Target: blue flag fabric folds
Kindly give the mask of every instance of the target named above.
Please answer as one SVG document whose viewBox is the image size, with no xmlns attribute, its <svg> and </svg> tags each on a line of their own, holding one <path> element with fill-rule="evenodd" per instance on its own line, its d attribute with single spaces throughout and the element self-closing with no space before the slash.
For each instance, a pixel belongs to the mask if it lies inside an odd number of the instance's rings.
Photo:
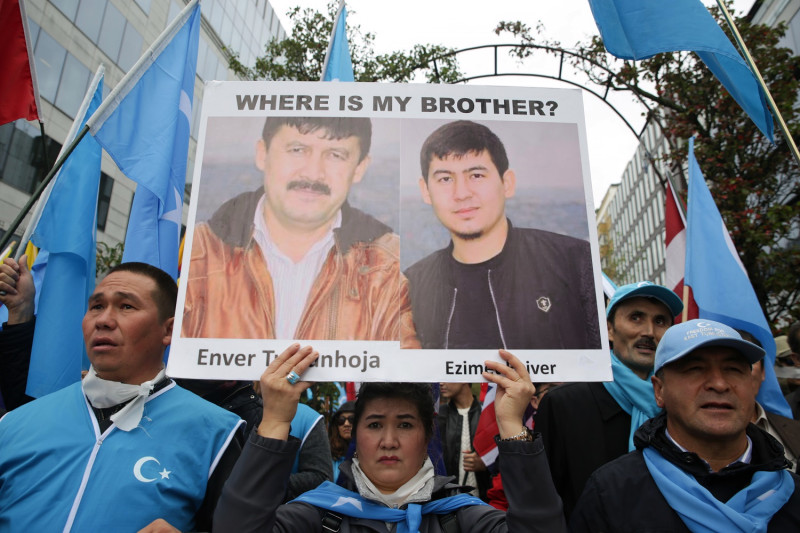
<svg viewBox="0 0 800 533">
<path fill-rule="evenodd" d="M 111 103 L 90 120 L 91 132 L 113 159 L 124 174 L 138 184 L 128 225 L 123 261 L 140 261 L 156 266 L 177 277 L 183 199 L 201 18 L 199 3 L 193 2 L 178 16 L 175 24 L 171 25 L 137 63 L 109 96 Z"/>
<path fill-rule="evenodd" d="M 346 23 L 347 9 L 343 2 L 336 17 L 335 25 L 325 64 L 322 81 L 331 81 L 354 82 L 354 77 L 353 68 L 351 58 L 346 32 Z"/>
<path fill-rule="evenodd" d="M 34 264 L 34 272 L 46 265 L 45 274 L 38 291 L 37 316 L 26 393 L 33 397 L 40 397 L 79 381 L 82 368 L 89 368 L 80 324 L 87 308 L 87 301 L 95 286 L 96 254 L 96 211 L 101 169 L 102 147 L 90 136 L 86 134 L 65 162 L 56 178 L 32 235 L 32 240 L 41 250 Z M 97 75 L 90 89 L 91 100 L 87 100 L 76 118 L 81 128 L 101 104 L 103 87 L 102 76 Z"/>
<path fill-rule="evenodd" d="M 486 505 L 484 501 L 467 494 L 460 494 L 432 501 L 421 505 L 409 502 L 406 509 L 394 509 L 364 499 L 361 495 L 334 484 L 329 481 L 325 481 L 319 487 L 303 494 L 293 501 L 308 503 L 312 505 L 351 517 L 378 520 L 385 522 L 398 522 L 397 533 L 411 533 L 419 531 L 422 515 L 429 514 L 447 514 L 465 506 L 480 505 Z"/>
<path fill-rule="evenodd" d="M 698 0 L 589 0 L 595 20 L 608 52 L 621 59 L 636 60 L 646 59 L 659 53 L 678 51 L 694 51 L 718 79 L 766 137 L 773 141 L 773 121 L 767 105 L 765 95 L 753 73 L 703 4 Z"/>
<path fill-rule="evenodd" d="M 746 272 L 706 183 L 694 154 L 694 138 L 689 140 L 689 190 L 688 194 L 685 284 L 691 287 L 699 312 L 699 318 L 707 318 L 721 322 L 733 328 L 745 330 L 758 339 L 766 353 L 764 364 L 766 377 L 760 388 L 757 398 L 765 410 L 792 418 L 792 413 L 780 390 L 774 371 L 776 348 L 772 334 Z"/>
</svg>

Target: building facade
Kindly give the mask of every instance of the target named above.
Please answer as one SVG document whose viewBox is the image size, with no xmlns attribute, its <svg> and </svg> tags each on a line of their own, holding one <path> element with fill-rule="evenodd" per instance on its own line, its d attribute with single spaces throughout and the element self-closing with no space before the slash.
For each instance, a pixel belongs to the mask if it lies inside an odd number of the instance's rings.
<svg viewBox="0 0 800 533">
<path fill-rule="evenodd" d="M 46 137 L 44 144 L 38 123 L 21 120 L 0 126 L 0 237 L 4 234 L 56 159 L 96 69 L 101 64 L 105 65 L 104 89 L 106 96 L 150 45 L 185 6 L 187 0 L 24 0 L 41 98 L 40 115 L 44 123 Z M 237 78 L 228 68 L 229 50 L 238 54 L 243 64 L 252 65 L 271 38 L 284 39 L 286 33 L 268 0 L 203 0 L 201 7 L 202 20 L 197 63 L 191 135 L 187 168 L 187 185 L 192 177 L 204 82 L 212 80 L 231 80 Z M 98 241 L 113 245 L 124 241 L 135 184 L 120 172 L 111 158 L 104 152 L 97 215 Z M 185 225 L 190 189 L 188 185 L 182 217 Z M 15 233 L 17 243 L 27 224 L 27 218 Z"/>
<path fill-rule="evenodd" d="M 771 27 L 781 22 L 787 23 L 787 33 L 779 44 L 791 49 L 795 55 L 800 54 L 800 0 L 756 0 L 748 13 L 748 17 L 753 23 L 764 24 Z"/>
<path fill-rule="evenodd" d="M 611 231 L 613 223 L 609 210 L 615 196 L 619 189 L 620 183 L 610 185 L 604 196 L 600 206 L 596 210 L 597 231 L 602 271 L 612 280 L 617 279 L 616 258 L 614 254 L 614 242 L 611 236 Z"/>
<path fill-rule="evenodd" d="M 650 123 L 645 129 L 635 153 L 626 167 L 620 183 L 611 185 L 597 213 L 598 235 L 601 241 L 601 263 L 605 272 L 616 284 L 621 285 L 643 280 L 648 280 L 661 284 L 665 283 L 664 225 L 665 191 L 663 181 L 667 168 L 662 159 L 669 151 L 667 143 L 656 124 Z"/>
</svg>

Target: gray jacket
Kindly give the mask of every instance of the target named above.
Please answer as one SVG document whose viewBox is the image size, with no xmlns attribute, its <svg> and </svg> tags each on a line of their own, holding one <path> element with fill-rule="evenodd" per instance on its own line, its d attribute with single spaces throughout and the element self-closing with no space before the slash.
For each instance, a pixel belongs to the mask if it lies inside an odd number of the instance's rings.
<svg viewBox="0 0 800 533">
<path fill-rule="evenodd" d="M 243 533 L 250 532 L 323 532 L 322 520 L 327 511 L 305 503 L 280 504 L 300 441 L 292 438 L 286 441 L 263 438 L 253 432 L 225 486 L 214 515 L 214 531 Z M 462 533 L 512 532 L 566 532 L 560 499 L 553 486 L 541 440 L 538 435 L 534 442 L 499 442 L 500 468 L 509 505 L 508 513 L 484 505 L 464 507 L 455 512 Z M 377 532 L 386 533 L 390 531 L 384 522 L 375 520 L 344 517 L 340 533 Z M 450 483 L 452 477 L 436 476 L 433 498 L 448 496 L 458 492 L 458 486 Z M 419 533 L 438 533 L 442 531 L 438 518 L 434 515 L 423 515 Z M 350 462 L 341 466 L 343 474 L 350 478 Z"/>
</svg>

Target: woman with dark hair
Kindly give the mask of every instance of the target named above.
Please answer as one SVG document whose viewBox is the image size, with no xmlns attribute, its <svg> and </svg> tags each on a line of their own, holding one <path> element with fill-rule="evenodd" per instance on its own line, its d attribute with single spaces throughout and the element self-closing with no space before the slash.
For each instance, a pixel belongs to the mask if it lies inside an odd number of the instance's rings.
<svg viewBox="0 0 800 533">
<path fill-rule="evenodd" d="M 452 477 L 436 476 L 426 450 L 435 425 L 430 385 L 405 383 L 369 383 L 362 386 L 355 408 L 354 434 L 356 455 L 341 466 L 345 488 L 327 482 L 281 506 L 284 489 L 300 442 L 288 435 L 299 397 L 310 384 L 298 380 L 319 355 L 310 348 L 293 344 L 268 366 L 260 380 L 265 403 L 262 422 L 252 434 L 225 486 L 215 511 L 214 530 L 245 532 L 311 532 L 338 531 L 342 533 L 385 531 L 401 533 L 432 533 L 458 531 L 465 533 L 504 532 L 566 532 L 561 503 L 553 485 L 540 437 L 523 427 L 522 417 L 535 389 L 523 364 L 509 352 L 499 351 L 504 362 L 486 361 L 484 378 L 497 385 L 495 404 L 500 464 L 509 505 L 507 513 L 496 509 L 465 493 L 469 488 L 451 484 Z"/>
<path fill-rule="evenodd" d="M 338 479 L 339 473 L 339 466 L 344 462 L 352 437 L 352 433 L 354 426 L 354 418 L 355 402 L 349 401 L 343 404 L 334 414 L 328 429 L 329 440 L 330 444 L 333 470 L 333 477 L 334 481 Z"/>
</svg>

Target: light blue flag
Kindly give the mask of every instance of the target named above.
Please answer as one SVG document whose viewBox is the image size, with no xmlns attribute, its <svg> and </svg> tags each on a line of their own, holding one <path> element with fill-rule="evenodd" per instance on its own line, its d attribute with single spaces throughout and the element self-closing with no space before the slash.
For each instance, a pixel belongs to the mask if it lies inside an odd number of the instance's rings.
<svg viewBox="0 0 800 533">
<path fill-rule="evenodd" d="M 80 324 L 87 308 L 87 301 L 95 286 L 96 246 L 96 212 L 101 169 L 102 148 L 91 136 L 85 135 L 64 163 L 55 180 L 33 230 L 32 241 L 41 249 L 31 270 L 35 280 L 44 272 L 40 290 L 37 285 L 37 316 L 26 393 L 33 397 L 40 397 L 79 381 L 82 369 L 89 368 Z M 103 76 L 101 68 L 91 84 L 87 96 L 76 117 L 77 128 L 71 133 L 76 133 L 101 104 L 103 89 Z"/>
<path fill-rule="evenodd" d="M 677 51 L 694 51 L 718 79 L 766 137 L 773 141 L 773 119 L 766 102 L 766 97 L 755 76 L 704 5 L 698 0 L 588 0 L 607 51 L 620 59 L 639 60 L 648 58 L 659 53 Z"/>
<path fill-rule="evenodd" d="M 347 10 L 344 1 L 342 1 L 336 16 L 334 28 L 323 68 L 323 72 L 322 81 L 332 81 L 353 82 L 354 78 L 352 62 L 346 32 L 346 22 Z"/>
<path fill-rule="evenodd" d="M 792 413 L 780 390 L 774 371 L 776 348 L 772 334 L 754 291 L 727 229 L 707 186 L 694 154 L 694 138 L 689 140 L 689 179 L 685 284 L 691 287 L 699 310 L 699 318 L 707 318 L 721 322 L 736 329 L 745 330 L 757 338 L 766 352 L 764 363 L 766 377 L 756 398 L 765 410 L 792 418 Z"/>
<path fill-rule="evenodd" d="M 125 76 L 89 122 L 91 133 L 115 161 L 122 172 L 138 184 L 131 210 L 126 237 L 123 261 L 141 261 L 160 268 L 176 279 L 178 272 L 178 256 L 184 191 L 201 16 L 199 4 L 194 0 L 182 11 Z"/>
</svg>

